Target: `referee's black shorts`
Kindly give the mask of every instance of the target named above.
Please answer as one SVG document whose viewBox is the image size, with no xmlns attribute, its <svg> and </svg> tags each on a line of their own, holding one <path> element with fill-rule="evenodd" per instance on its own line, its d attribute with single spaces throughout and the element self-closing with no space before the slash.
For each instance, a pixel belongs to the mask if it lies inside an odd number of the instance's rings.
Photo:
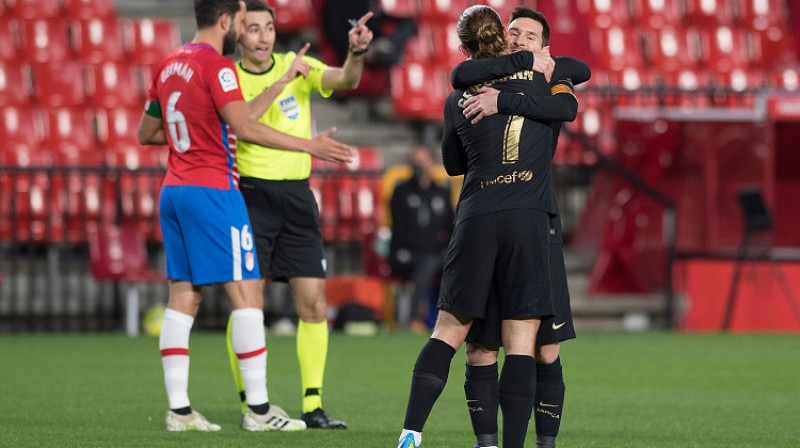
<svg viewBox="0 0 800 448">
<path fill-rule="evenodd" d="M 484 317 L 490 295 L 496 296 L 499 319 L 545 318 L 554 314 L 550 296 L 549 249 L 549 215 L 545 212 L 533 209 L 512 209 L 470 217 L 457 224 L 450 241 L 444 266 L 438 307 L 444 310 L 477 318 Z"/>
<path fill-rule="evenodd" d="M 274 280 L 284 282 L 293 277 L 302 277 L 325 278 L 326 267 L 320 226 L 318 205 L 307 180 L 295 180 L 275 181 L 246 177 L 241 177 L 240 182 L 240 189 L 246 203 L 254 237 L 262 277 L 270 277 Z"/>
</svg>

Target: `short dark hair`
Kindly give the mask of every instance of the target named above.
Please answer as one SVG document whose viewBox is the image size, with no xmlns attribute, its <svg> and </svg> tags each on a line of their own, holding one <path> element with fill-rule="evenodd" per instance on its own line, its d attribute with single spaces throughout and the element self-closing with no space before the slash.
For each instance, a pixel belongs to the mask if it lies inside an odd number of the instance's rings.
<svg viewBox="0 0 800 448">
<path fill-rule="evenodd" d="M 264 11 L 269 12 L 274 21 L 275 15 L 274 9 L 267 4 L 266 0 L 245 0 L 246 8 L 246 12 L 262 12 Z"/>
<path fill-rule="evenodd" d="M 197 29 L 204 29 L 215 25 L 219 18 L 227 14 L 233 18 L 240 9 L 239 0 L 195 0 L 194 6 Z"/>
<path fill-rule="evenodd" d="M 550 34 L 550 27 L 544 15 L 538 11 L 536 11 L 526 6 L 517 6 L 512 13 L 509 20 L 509 24 L 518 18 L 529 18 L 538 22 L 542 25 L 543 29 L 542 34 L 542 46 L 549 46 Z"/>
</svg>

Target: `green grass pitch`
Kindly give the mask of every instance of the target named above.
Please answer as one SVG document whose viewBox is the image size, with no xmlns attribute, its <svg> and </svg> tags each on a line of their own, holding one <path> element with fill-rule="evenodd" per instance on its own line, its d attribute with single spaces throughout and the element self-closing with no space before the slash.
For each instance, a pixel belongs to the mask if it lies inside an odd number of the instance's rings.
<svg viewBox="0 0 800 448">
<path fill-rule="evenodd" d="M 228 364 L 223 332 L 192 334 L 190 392 L 193 407 L 224 428 L 219 433 L 168 433 L 163 427 L 166 399 L 156 338 L 113 335 L 0 335 L 0 447 L 314 447 L 395 447 L 402 423 L 414 360 L 426 337 L 407 334 L 393 334 L 371 337 L 331 336 L 323 406 L 333 415 L 350 423 L 348 431 L 311 430 L 298 433 L 247 433 L 238 428 L 240 410 Z M 562 355 L 568 389 L 559 447 L 704 447 L 800 447 L 800 335 L 585 334 L 563 346 Z M 425 428 L 423 447 L 469 448 L 474 444 L 463 396 L 463 348 L 453 361 L 449 382 Z M 300 391 L 294 337 L 268 337 L 268 368 L 270 400 L 297 416 L 300 410 Z M 531 430 L 527 446 L 535 446 Z"/>
</svg>

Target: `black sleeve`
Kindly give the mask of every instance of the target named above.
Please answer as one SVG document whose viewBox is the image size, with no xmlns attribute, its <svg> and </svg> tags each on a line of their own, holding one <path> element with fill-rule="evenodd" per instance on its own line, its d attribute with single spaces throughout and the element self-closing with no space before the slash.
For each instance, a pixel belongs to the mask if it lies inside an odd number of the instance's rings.
<svg viewBox="0 0 800 448">
<path fill-rule="evenodd" d="M 538 121 L 574 121 L 577 115 L 578 103 L 571 85 L 568 81 L 560 81 L 552 88 L 559 93 L 548 95 L 524 95 L 507 92 L 500 92 L 497 99 L 498 112 L 507 115 L 521 115 L 527 118 Z"/>
<path fill-rule="evenodd" d="M 451 84 L 456 89 L 465 89 L 471 86 L 513 74 L 521 70 L 530 70 L 533 66 L 533 53 L 526 51 L 519 51 L 519 52 L 495 58 L 491 58 L 475 60 L 467 60 L 457 65 L 451 73 Z"/>
<path fill-rule="evenodd" d="M 588 65 L 584 62 L 570 57 L 563 56 L 561 57 L 553 57 L 556 63 L 552 79 L 555 82 L 564 79 L 570 79 L 573 85 L 577 85 L 589 80 L 591 76 L 591 71 Z"/>
<path fill-rule="evenodd" d="M 461 175 L 466 173 L 467 163 L 467 157 L 460 139 L 454 126 L 452 114 L 457 112 L 452 111 L 453 104 L 449 98 L 444 107 L 444 122 L 441 151 L 443 164 L 448 175 L 453 176 Z"/>
</svg>

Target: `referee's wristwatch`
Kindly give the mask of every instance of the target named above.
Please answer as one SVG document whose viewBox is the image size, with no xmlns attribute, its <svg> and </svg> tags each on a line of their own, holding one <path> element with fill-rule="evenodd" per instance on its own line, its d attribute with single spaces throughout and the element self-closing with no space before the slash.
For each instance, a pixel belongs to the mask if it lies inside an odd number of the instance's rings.
<svg viewBox="0 0 800 448">
<path fill-rule="evenodd" d="M 349 52 L 355 56 L 358 56 L 366 54 L 369 50 L 368 46 L 360 50 L 353 46 L 349 46 Z"/>
</svg>

